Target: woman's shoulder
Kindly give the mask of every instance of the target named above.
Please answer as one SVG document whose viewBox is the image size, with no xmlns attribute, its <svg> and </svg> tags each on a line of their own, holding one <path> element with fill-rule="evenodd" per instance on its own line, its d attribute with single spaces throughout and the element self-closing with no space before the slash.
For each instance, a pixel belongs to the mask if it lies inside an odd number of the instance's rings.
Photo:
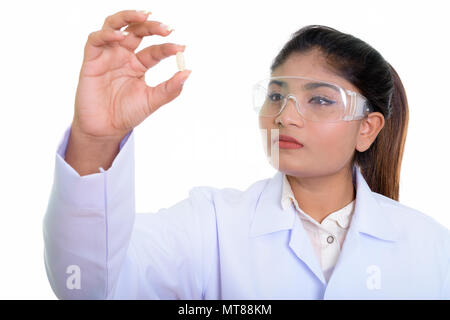
<svg viewBox="0 0 450 320">
<path fill-rule="evenodd" d="M 440 223 L 433 217 L 419 210 L 392 199 L 376 192 L 372 192 L 377 201 L 383 209 L 387 211 L 390 218 L 396 226 L 398 226 L 406 232 L 410 233 L 417 238 L 422 236 L 434 238 L 437 237 L 440 241 L 442 240 L 449 245 L 450 250 L 450 230 Z"/>
</svg>

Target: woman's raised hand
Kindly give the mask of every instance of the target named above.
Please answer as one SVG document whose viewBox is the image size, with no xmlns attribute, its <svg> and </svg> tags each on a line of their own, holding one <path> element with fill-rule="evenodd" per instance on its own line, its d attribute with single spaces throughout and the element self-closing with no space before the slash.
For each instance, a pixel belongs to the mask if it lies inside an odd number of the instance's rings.
<svg viewBox="0 0 450 320">
<path fill-rule="evenodd" d="M 144 36 L 155 35 L 166 36 L 172 33 L 160 22 L 147 20 L 150 13 L 131 10 L 125 10 L 107 17 L 101 30 L 90 33 L 84 49 L 84 57 L 80 73 L 75 102 L 75 108 L 72 129 L 86 137 L 103 140 L 108 139 L 119 141 L 132 129 L 138 125 L 160 107 L 177 97 L 181 92 L 183 83 L 190 74 L 190 70 L 178 71 L 169 79 L 154 87 L 147 86 L 145 80 L 146 71 L 163 59 L 184 50 L 185 47 L 171 43 L 149 46 L 136 53 L 134 52 Z M 123 26 L 127 26 L 124 33 L 120 30 Z"/>
</svg>

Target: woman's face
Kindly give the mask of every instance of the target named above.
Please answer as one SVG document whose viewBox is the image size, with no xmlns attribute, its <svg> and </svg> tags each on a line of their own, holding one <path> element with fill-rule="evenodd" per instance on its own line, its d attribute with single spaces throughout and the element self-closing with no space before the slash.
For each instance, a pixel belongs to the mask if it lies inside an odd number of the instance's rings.
<svg viewBox="0 0 450 320">
<path fill-rule="evenodd" d="M 297 111 L 293 100 L 289 99 L 287 104 L 280 115 L 272 117 L 259 117 L 259 126 L 267 136 L 267 150 L 269 158 L 274 147 L 272 140 L 275 135 L 271 134 L 271 129 L 279 129 L 279 133 L 293 137 L 304 145 L 300 149 L 292 149 L 274 148 L 279 150 L 278 161 L 278 170 L 290 175 L 300 177 L 312 177 L 328 175 L 335 173 L 347 166 L 349 166 L 356 148 L 362 120 L 333 122 L 332 123 L 305 121 Z M 302 76 L 334 83 L 346 89 L 358 92 L 360 91 L 348 81 L 335 74 L 329 69 L 323 57 L 316 51 L 312 51 L 306 54 L 292 54 L 284 63 L 274 70 L 271 76 Z M 277 126 L 280 121 L 283 126 Z"/>
</svg>

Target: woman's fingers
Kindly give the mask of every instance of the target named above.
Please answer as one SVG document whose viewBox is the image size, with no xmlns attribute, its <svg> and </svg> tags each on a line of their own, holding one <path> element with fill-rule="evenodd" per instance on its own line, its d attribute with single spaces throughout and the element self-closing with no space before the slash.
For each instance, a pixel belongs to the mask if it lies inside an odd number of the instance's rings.
<svg viewBox="0 0 450 320">
<path fill-rule="evenodd" d="M 184 52 L 186 46 L 182 45 L 178 45 L 173 43 L 163 43 L 165 44 L 155 45 L 145 48 L 137 53 L 136 54 L 137 59 L 143 64 L 146 69 L 148 69 L 152 67 L 158 63 L 163 59 L 175 54 L 179 51 Z"/>
<path fill-rule="evenodd" d="M 184 81 L 187 79 L 191 72 L 191 70 L 184 70 L 178 72 L 171 78 L 165 81 L 154 87 L 147 86 L 147 98 L 150 114 L 157 110 L 161 106 L 166 104 L 176 98 L 181 92 L 183 85 Z"/>
<path fill-rule="evenodd" d="M 94 59 L 101 54 L 105 45 L 115 42 L 118 42 L 123 40 L 127 37 L 127 33 L 119 30 L 106 29 L 106 30 L 103 29 L 89 34 L 88 39 L 85 46 L 85 60 L 88 61 Z"/>
<path fill-rule="evenodd" d="M 87 61 L 94 59 L 102 53 L 102 47 L 113 42 L 120 42 L 121 45 L 133 52 L 138 47 L 144 35 L 158 34 L 164 36 L 171 33 L 166 28 L 162 27 L 160 22 L 154 21 L 146 21 L 151 12 L 145 12 L 133 10 L 124 10 L 107 17 L 101 30 L 91 33 L 88 38 L 85 49 L 85 56 Z M 123 33 L 120 29 L 128 24 L 128 28 Z"/>
<path fill-rule="evenodd" d="M 134 23 L 129 25 L 126 29 L 126 31 L 133 32 L 133 34 L 139 37 L 142 37 L 150 35 L 155 35 L 166 36 L 170 34 L 173 30 L 168 26 L 158 21 L 145 21 L 141 23 Z"/>
<path fill-rule="evenodd" d="M 98 30 L 100 31 L 93 32 L 89 35 L 88 40 L 88 41 L 91 45 L 99 47 L 99 46 L 103 46 L 111 42 L 123 40 L 128 33 L 129 32 L 117 30 Z"/>
<path fill-rule="evenodd" d="M 143 37 L 151 35 L 167 36 L 170 35 L 173 30 L 169 27 L 158 21 L 145 21 L 141 23 L 134 23 L 129 25 L 125 30 L 131 34 L 122 41 L 121 41 L 120 45 L 128 49 L 129 50 L 134 52 L 139 45 Z"/>
<path fill-rule="evenodd" d="M 141 22 L 146 21 L 150 13 L 151 12 L 142 13 L 144 12 L 133 10 L 124 10 L 107 17 L 104 22 L 102 29 L 109 29 L 118 30 L 123 27 L 132 23 Z"/>
</svg>

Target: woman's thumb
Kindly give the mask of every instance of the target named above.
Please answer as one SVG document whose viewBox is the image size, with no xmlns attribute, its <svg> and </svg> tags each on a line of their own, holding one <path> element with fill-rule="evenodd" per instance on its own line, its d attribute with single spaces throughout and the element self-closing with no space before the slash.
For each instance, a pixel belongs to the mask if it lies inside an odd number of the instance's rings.
<svg viewBox="0 0 450 320">
<path fill-rule="evenodd" d="M 171 78 L 161 83 L 155 87 L 147 87 L 147 97 L 149 105 L 152 109 L 151 112 L 153 112 L 163 105 L 171 101 L 175 98 L 181 93 L 183 85 L 186 80 L 189 76 L 192 70 L 184 70 L 178 72 Z"/>
</svg>

